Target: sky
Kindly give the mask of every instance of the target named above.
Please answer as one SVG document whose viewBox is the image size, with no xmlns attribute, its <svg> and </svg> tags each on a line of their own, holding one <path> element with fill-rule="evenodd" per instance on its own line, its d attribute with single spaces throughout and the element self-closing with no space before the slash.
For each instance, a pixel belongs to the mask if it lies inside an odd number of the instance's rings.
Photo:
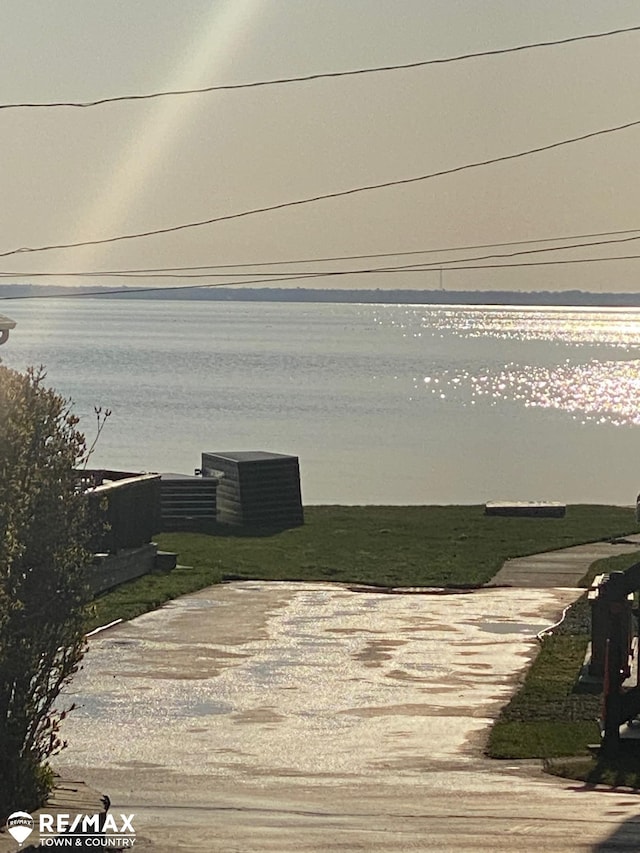
<svg viewBox="0 0 640 853">
<path fill-rule="evenodd" d="M 167 227 L 355 187 L 431 173 L 540 146 L 640 119 L 640 31 L 587 41 L 415 69 L 274 86 L 103 105 L 85 109 L 0 109 L 0 251 L 98 239 Z M 55 0 L 3 0 L 0 39 L 0 103 L 76 101 L 415 62 L 640 25 L 640 7 L 635 0 L 330 0 Z M 174 284 L 176 279 L 65 278 L 57 273 L 264 262 L 452 248 L 635 229 L 640 237 L 640 126 L 554 150 L 402 186 L 371 191 L 163 235 L 81 248 L 0 257 L 3 281 L 67 284 Z M 635 291 L 640 285 L 640 260 L 570 265 L 443 272 L 442 286 L 452 289 Z M 439 272 L 425 271 L 296 281 L 291 286 L 421 288 L 440 287 Z M 286 272 L 367 268 L 419 262 L 422 256 L 285 266 Z M 545 259 L 640 254 L 639 241 L 541 257 Z M 430 263 L 509 251 L 505 249 L 446 252 L 428 257 Z"/>
</svg>

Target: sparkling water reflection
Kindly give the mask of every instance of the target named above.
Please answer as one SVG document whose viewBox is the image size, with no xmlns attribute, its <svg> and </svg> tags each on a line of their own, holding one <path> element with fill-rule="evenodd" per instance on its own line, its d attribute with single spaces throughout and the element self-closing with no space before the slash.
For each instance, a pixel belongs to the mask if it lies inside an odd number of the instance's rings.
<svg viewBox="0 0 640 853">
<path fill-rule="evenodd" d="M 45 363 L 50 383 L 73 400 L 83 427 L 91 438 L 96 404 L 114 411 L 92 460 L 95 465 L 133 470 L 189 472 L 200 465 L 201 450 L 264 449 L 299 455 L 305 503 L 477 503 L 492 499 L 561 500 L 572 502 L 632 503 L 640 485 L 631 461 L 636 457 L 640 414 L 635 407 L 640 387 L 640 311 L 490 307 L 212 302 L 91 299 L 38 302 L 21 302 L 6 308 L 19 323 L 1 356 L 11 367 Z"/>
<path fill-rule="evenodd" d="M 555 310 L 532 308 L 524 310 L 501 307 L 416 309 L 405 307 L 387 318 L 382 313 L 376 316 L 376 323 L 388 322 L 405 336 L 422 337 L 423 333 L 433 336 L 451 334 L 462 339 L 509 342 L 521 345 L 522 354 L 530 354 L 530 360 L 502 364 L 488 363 L 477 365 L 474 369 L 442 370 L 436 375 L 427 375 L 413 381 L 416 392 L 422 386 L 427 393 L 440 400 L 451 398 L 465 406 L 475 405 L 485 397 L 491 406 L 498 401 L 513 401 L 526 408 L 544 408 L 562 411 L 583 424 L 589 421 L 601 424 L 609 423 L 615 426 L 640 425 L 640 413 L 637 406 L 640 388 L 640 311 L 601 311 L 569 309 Z M 599 354 L 608 349 L 614 350 L 615 359 L 590 358 L 581 362 L 585 355 L 579 351 L 557 364 L 536 364 L 539 354 L 530 344 L 540 344 L 597 350 Z M 546 358 L 554 352 L 547 347 Z"/>
<path fill-rule="evenodd" d="M 539 407 L 564 411 L 583 424 L 591 421 L 601 424 L 609 423 L 615 426 L 640 425 L 640 413 L 637 402 L 640 397 L 640 360 L 628 362 L 590 362 L 578 365 L 564 364 L 554 368 L 532 365 L 507 364 L 497 373 L 486 372 L 474 373 L 465 370 L 455 373 L 445 370 L 439 378 L 424 377 L 423 383 L 427 391 L 443 400 L 450 396 L 459 401 L 462 406 L 475 405 L 480 398 L 489 398 L 490 404 L 495 405 L 497 401 L 514 401 L 527 408 Z"/>
<path fill-rule="evenodd" d="M 497 340 L 522 342 L 531 341 L 543 341 L 548 343 L 587 346 L 602 345 L 636 350 L 640 345 L 640 312 L 632 309 L 615 309 L 607 310 L 568 308 L 556 309 L 533 307 L 525 309 L 501 306 L 464 307 L 442 306 L 426 308 L 401 306 L 398 311 L 380 312 L 375 317 L 375 322 L 391 324 L 416 337 L 422 336 L 423 331 L 451 332 L 467 338 L 482 338 L 489 337 Z"/>
</svg>

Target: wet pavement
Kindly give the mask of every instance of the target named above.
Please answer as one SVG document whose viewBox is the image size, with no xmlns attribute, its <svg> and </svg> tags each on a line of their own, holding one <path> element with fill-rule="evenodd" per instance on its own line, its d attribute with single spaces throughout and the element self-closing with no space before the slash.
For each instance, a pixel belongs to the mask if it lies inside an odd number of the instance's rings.
<svg viewBox="0 0 640 853">
<path fill-rule="evenodd" d="M 513 691 L 536 648 L 535 634 L 557 620 L 564 606 L 579 596 L 576 589 L 496 589 L 436 596 L 356 593 L 336 585 L 248 582 L 212 587 L 97 635 L 73 686 L 79 707 L 65 722 L 63 734 L 71 744 L 55 762 L 62 774 L 82 779 L 110 796 L 116 810 L 136 813 L 136 829 L 160 853 L 178 850 L 245 853 L 309 851 L 568 851 L 640 849 L 640 823 L 635 822 L 640 800 L 626 793 L 604 794 L 543 775 L 537 763 L 492 762 L 482 756 L 489 725 Z M 598 846 L 609 838 L 618 846 Z"/>
</svg>

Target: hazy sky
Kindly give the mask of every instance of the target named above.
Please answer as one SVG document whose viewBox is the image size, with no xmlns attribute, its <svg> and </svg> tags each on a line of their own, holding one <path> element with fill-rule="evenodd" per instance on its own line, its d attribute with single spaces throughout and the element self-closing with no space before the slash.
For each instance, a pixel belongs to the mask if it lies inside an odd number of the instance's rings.
<svg viewBox="0 0 640 853">
<path fill-rule="evenodd" d="M 371 183 L 411 177 L 538 146 L 640 118 L 640 32 L 603 39 L 407 71 L 78 109 L 0 110 L 2 198 L 0 250 L 93 239 L 163 227 Z M 1 0 L 0 102 L 79 100 L 416 61 L 640 25 L 640 5 L 634 0 L 225 0 Z M 386 189 L 161 236 L 92 248 L 1 258 L 0 271 L 81 270 L 265 261 L 450 247 L 640 228 L 640 128 L 632 128 L 557 150 L 397 188 Z M 444 274 L 447 287 L 635 290 L 640 282 L 640 260 L 573 266 Z M 437 287 L 436 273 L 320 280 L 322 286 Z M 609 249 L 612 254 L 640 254 L 640 240 Z"/>
</svg>

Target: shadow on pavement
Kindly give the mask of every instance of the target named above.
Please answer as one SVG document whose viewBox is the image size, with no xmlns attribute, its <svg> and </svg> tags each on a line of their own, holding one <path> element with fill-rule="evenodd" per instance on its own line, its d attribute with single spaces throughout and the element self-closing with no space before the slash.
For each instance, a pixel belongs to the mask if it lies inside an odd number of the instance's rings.
<svg viewBox="0 0 640 853">
<path fill-rule="evenodd" d="M 640 815 L 627 820 L 620 824 L 614 832 L 603 841 L 593 846 L 592 849 L 593 853 L 612 853 L 612 851 L 633 851 L 635 852 L 640 850 Z M 615 815 L 615 809 L 608 813 L 613 816 Z M 640 799 L 638 805 L 640 811 Z"/>
</svg>

